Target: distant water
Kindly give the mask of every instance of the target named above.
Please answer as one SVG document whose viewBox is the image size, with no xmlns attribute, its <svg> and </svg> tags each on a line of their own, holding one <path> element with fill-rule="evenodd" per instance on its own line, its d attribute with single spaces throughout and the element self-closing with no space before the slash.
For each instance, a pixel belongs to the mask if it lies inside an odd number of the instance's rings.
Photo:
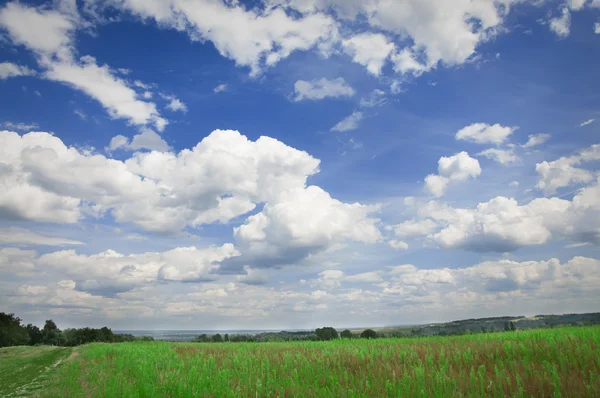
<svg viewBox="0 0 600 398">
<path fill-rule="evenodd" d="M 226 334 L 233 335 L 238 334 L 255 335 L 260 333 L 273 332 L 278 332 L 281 330 L 114 330 L 113 333 L 124 334 L 130 334 L 137 337 L 142 337 L 147 336 L 152 337 L 156 340 L 179 341 L 191 341 L 200 335 L 205 334 L 210 336 L 219 333 L 222 335 Z"/>
</svg>

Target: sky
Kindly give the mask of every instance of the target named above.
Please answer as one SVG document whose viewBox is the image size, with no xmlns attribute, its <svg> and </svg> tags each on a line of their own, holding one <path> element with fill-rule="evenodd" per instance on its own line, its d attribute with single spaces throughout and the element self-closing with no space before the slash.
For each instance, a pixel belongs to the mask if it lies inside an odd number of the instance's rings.
<svg viewBox="0 0 600 398">
<path fill-rule="evenodd" d="M 0 310 L 17 314 L 27 323 L 41 324 L 50 317 L 61 327 L 108 326 L 114 329 L 275 329 L 378 326 L 428 323 L 479 317 L 600 311 L 600 69 L 600 0 L 108 0 L 2 1 L 0 5 Z"/>
</svg>

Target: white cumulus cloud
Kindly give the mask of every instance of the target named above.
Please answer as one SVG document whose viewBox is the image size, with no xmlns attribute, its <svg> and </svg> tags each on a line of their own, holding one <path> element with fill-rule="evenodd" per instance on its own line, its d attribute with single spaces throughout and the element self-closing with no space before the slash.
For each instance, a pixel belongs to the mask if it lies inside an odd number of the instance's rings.
<svg viewBox="0 0 600 398">
<path fill-rule="evenodd" d="M 553 161 L 546 161 L 536 164 L 536 171 L 539 177 L 539 180 L 536 186 L 538 189 L 543 190 L 545 194 L 551 194 L 555 193 L 557 189 L 569 186 L 573 184 L 588 183 L 595 179 L 593 172 L 582 168 L 576 167 L 582 163 L 600 160 L 600 144 L 596 144 L 582 150 L 576 155 L 566 157 L 562 157 Z"/>
<path fill-rule="evenodd" d="M 597 197 L 600 191 L 597 180 L 593 184 L 580 190 L 570 201 L 558 198 L 539 198 L 521 206 L 515 199 L 498 196 L 487 202 L 479 203 L 475 208 L 456 208 L 433 200 L 419 209 L 419 216 L 423 219 L 433 220 L 438 226 L 427 231 L 427 239 L 444 248 L 457 248 L 480 252 L 511 252 L 522 247 L 542 245 L 557 239 L 567 239 L 577 243 L 600 244 L 600 206 Z"/>
<path fill-rule="evenodd" d="M 450 157 L 441 157 L 438 162 L 438 175 L 430 174 L 425 179 L 425 185 L 428 191 L 433 195 L 437 197 L 443 196 L 447 188 L 450 183 L 463 182 L 469 179 L 478 177 L 482 173 L 478 160 L 470 157 L 468 153 L 464 151 Z"/>
<path fill-rule="evenodd" d="M 83 217 L 82 206 L 91 204 L 96 213 L 110 212 L 117 222 L 131 222 L 147 230 L 162 231 L 176 231 L 188 226 L 194 227 L 207 223 L 228 221 L 253 209 L 256 204 L 278 198 L 281 192 L 304 186 L 308 176 L 317 172 L 319 161 L 305 152 L 299 151 L 269 137 L 262 137 L 254 142 L 235 131 L 216 130 L 192 148 L 176 153 L 157 150 L 143 153 L 137 152 L 124 161 L 109 159 L 101 155 L 82 151 L 64 145 L 60 139 L 46 133 L 31 133 L 21 136 L 15 132 L 0 131 L 0 158 L 4 159 L 0 166 L 0 214 L 37 221 L 72 223 Z M 121 138 L 113 146 L 136 145 L 135 139 L 131 144 Z"/>
<path fill-rule="evenodd" d="M 506 127 L 499 124 L 490 125 L 485 123 L 474 123 L 458 131 L 455 136 L 457 140 L 463 140 L 473 142 L 479 144 L 485 144 L 489 143 L 499 145 L 505 142 L 505 140 L 517 129 L 514 127 Z"/>
<path fill-rule="evenodd" d="M 286 4 L 307 15 L 319 11 L 335 10 L 342 20 L 354 20 L 360 15 L 365 17 L 366 21 L 373 29 L 400 35 L 408 41 L 401 50 L 422 52 L 424 68 L 430 69 L 440 63 L 447 65 L 459 65 L 468 60 L 476 51 L 479 44 L 486 41 L 499 30 L 513 0 L 484 0 L 475 2 L 466 0 L 459 0 L 451 2 L 440 0 L 364 1 L 355 0 L 268 0 L 273 5 Z"/>
<path fill-rule="evenodd" d="M 327 192 L 315 186 L 284 191 L 277 199 L 267 203 L 261 212 L 248 218 L 242 226 L 234 229 L 234 234 L 243 258 L 252 258 L 256 264 L 266 264 L 281 265 L 293 263 L 305 258 L 310 254 L 323 252 L 348 241 L 375 243 L 382 239 L 377 225 L 378 219 L 370 216 L 379 210 L 379 206 L 369 206 L 356 203 L 350 204 L 341 202 L 331 197 Z"/>
<path fill-rule="evenodd" d="M 379 76 L 386 61 L 396 46 L 386 38 L 383 34 L 375 33 L 363 33 L 351 37 L 342 41 L 342 45 L 347 54 L 353 57 L 353 61 L 366 67 L 369 73 Z"/>
</svg>

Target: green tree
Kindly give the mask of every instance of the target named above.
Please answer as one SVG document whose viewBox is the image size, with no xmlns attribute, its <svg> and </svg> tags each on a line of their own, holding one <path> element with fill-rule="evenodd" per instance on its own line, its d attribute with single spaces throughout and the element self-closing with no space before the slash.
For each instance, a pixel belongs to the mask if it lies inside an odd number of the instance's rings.
<svg viewBox="0 0 600 398">
<path fill-rule="evenodd" d="M 193 341 L 205 343 L 210 341 L 210 338 L 205 334 L 201 334 L 203 335 L 200 335 Z"/>
<path fill-rule="evenodd" d="M 4 347 L 29 344 L 30 338 L 26 327 L 21 324 L 21 319 L 12 313 L 8 314 L 1 312 L 0 315 L 0 347 Z"/>
<path fill-rule="evenodd" d="M 373 339 L 377 338 L 377 334 L 374 330 L 370 329 L 366 329 L 360 334 L 361 338 Z"/>
<path fill-rule="evenodd" d="M 230 335 L 226 334 L 224 336 L 224 342 L 229 342 L 229 336 Z"/>
<path fill-rule="evenodd" d="M 34 345 L 41 344 L 43 340 L 43 338 L 42 331 L 37 326 L 30 324 L 29 323 L 26 327 L 30 339 L 29 343 L 30 345 Z"/>
<path fill-rule="evenodd" d="M 102 342 L 109 342 L 111 343 L 115 341 L 114 335 L 111 329 L 105 326 L 100 329 L 101 334 Z"/>
<path fill-rule="evenodd" d="M 315 333 L 320 340 L 330 340 L 339 338 L 338 332 L 337 332 L 335 328 L 331 327 L 325 327 L 321 328 L 316 328 Z"/>
<path fill-rule="evenodd" d="M 221 334 L 218 333 L 212 336 L 212 341 L 218 343 L 224 342 L 223 341 Z"/>
<path fill-rule="evenodd" d="M 42 330 L 42 340 L 44 344 L 49 345 L 58 345 L 56 346 L 64 345 L 66 341 L 64 336 L 61 331 L 57 326 L 54 321 L 50 320 L 46 320 L 45 324 Z"/>
<path fill-rule="evenodd" d="M 341 338 L 345 338 L 349 339 L 353 338 L 353 335 L 351 331 L 349 330 L 345 330 L 340 333 Z"/>
</svg>

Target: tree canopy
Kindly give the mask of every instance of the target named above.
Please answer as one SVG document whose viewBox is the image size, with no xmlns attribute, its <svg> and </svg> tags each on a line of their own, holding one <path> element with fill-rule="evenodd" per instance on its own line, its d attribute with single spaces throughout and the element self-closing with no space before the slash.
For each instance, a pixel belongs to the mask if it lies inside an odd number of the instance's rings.
<svg viewBox="0 0 600 398">
<path fill-rule="evenodd" d="M 377 334 L 374 330 L 370 329 L 366 329 L 360 334 L 361 338 L 373 339 L 377 338 Z"/>
<path fill-rule="evenodd" d="M 331 327 L 325 327 L 321 328 L 316 328 L 315 333 L 320 340 L 330 340 L 339 338 L 338 332 L 337 332 L 335 328 Z"/>
<path fill-rule="evenodd" d="M 30 340 L 27 328 L 21 324 L 21 319 L 12 313 L 8 314 L 2 312 L 0 315 L 0 347 L 5 347 L 19 345 L 24 345 L 28 344 Z"/>
<path fill-rule="evenodd" d="M 61 346 L 75 346 L 95 342 L 105 342 L 109 343 L 140 340 L 131 335 L 126 335 L 114 334 L 110 328 L 104 327 L 97 329 L 87 327 L 75 329 L 68 329 L 61 331 L 53 320 L 46 320 L 42 330 L 37 326 L 30 324 L 24 326 L 21 319 L 13 314 L 7 314 L 0 311 L 0 347 L 23 345 L 37 345 L 39 344 Z M 151 337 L 142 340 L 153 340 Z"/>
</svg>

